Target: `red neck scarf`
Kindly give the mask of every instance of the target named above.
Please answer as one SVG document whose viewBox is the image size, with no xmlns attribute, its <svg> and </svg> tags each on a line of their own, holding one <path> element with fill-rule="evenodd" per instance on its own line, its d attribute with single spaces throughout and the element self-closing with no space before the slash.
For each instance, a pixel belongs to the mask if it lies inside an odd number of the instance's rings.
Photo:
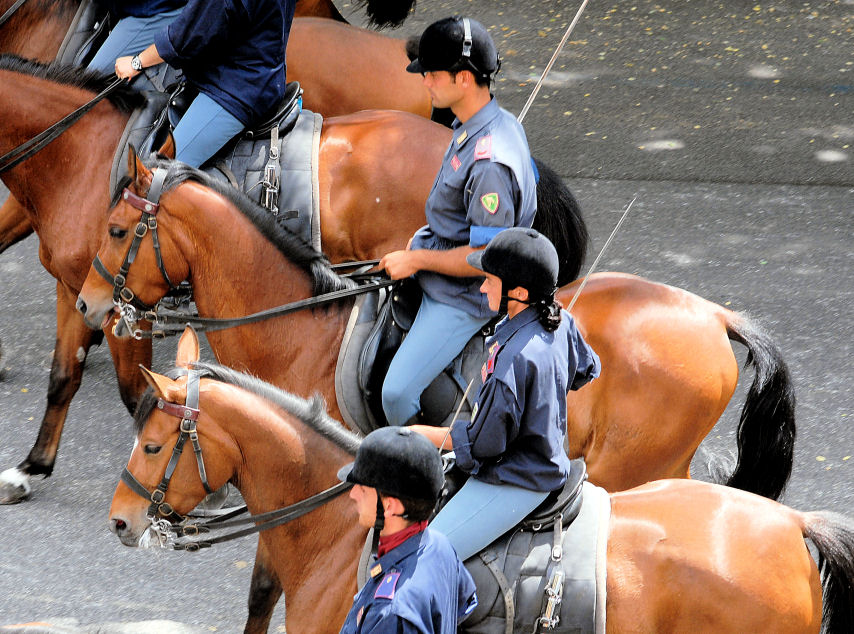
<svg viewBox="0 0 854 634">
<path fill-rule="evenodd" d="M 425 530 L 429 524 L 427 520 L 421 522 L 415 523 L 404 529 L 390 535 L 380 536 L 378 547 L 377 556 L 381 557 L 395 548 L 412 536 Z"/>
</svg>

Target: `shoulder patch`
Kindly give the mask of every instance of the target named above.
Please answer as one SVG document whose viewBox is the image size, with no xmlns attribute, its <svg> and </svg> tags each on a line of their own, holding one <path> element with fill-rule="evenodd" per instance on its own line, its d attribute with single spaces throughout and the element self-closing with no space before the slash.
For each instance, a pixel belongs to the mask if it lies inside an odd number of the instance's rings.
<svg viewBox="0 0 854 634">
<path fill-rule="evenodd" d="M 479 138 L 476 143 L 473 160 L 488 159 L 492 159 L 492 142 L 491 135 L 487 134 Z"/>
<path fill-rule="evenodd" d="M 493 373 L 495 368 L 495 362 L 497 354 L 501 347 L 497 342 L 494 342 L 489 349 L 489 356 L 486 362 L 483 364 L 481 372 L 482 378 L 482 382 L 485 382 L 487 377 Z M 474 418 L 473 414 L 472 418 Z"/>
<path fill-rule="evenodd" d="M 401 573 L 399 572 L 389 572 L 383 579 L 375 591 L 374 598 L 392 599 L 394 596 L 396 585 Z"/>
<path fill-rule="evenodd" d="M 489 214 L 495 214 L 499 207 L 499 197 L 498 193 L 488 193 L 481 196 L 480 200 L 483 206 Z"/>
</svg>

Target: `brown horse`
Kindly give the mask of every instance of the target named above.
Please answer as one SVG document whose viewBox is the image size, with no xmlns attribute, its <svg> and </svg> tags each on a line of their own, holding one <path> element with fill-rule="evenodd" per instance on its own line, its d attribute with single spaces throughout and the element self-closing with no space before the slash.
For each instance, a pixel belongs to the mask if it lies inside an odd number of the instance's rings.
<svg viewBox="0 0 854 634">
<path fill-rule="evenodd" d="M 812 633 L 854 631 L 854 521 L 830 512 L 800 512 L 764 498 L 730 488 L 688 480 L 664 480 L 612 495 L 606 561 L 606 632 Z M 359 441 L 326 416 L 317 402 L 305 401 L 252 377 L 215 364 L 198 364 L 198 340 L 189 328 L 178 345 L 178 367 L 197 365 L 203 376 L 200 383 L 197 426 L 208 482 L 215 487 L 231 481 L 243 494 L 250 512 L 257 514 L 293 504 L 336 484 L 336 469 L 352 460 Z M 342 496 L 288 524 L 259 533 L 286 591 L 286 630 L 303 633 L 338 631 L 356 591 L 355 572 L 367 531 L 359 526 L 351 501 Z M 151 492 L 162 479 L 179 434 L 180 417 L 156 407 L 157 399 L 181 405 L 187 401 L 186 369 L 167 376 L 147 373 L 151 388 L 137 412 L 137 437 L 127 468 L 141 485 Z M 149 502 L 120 481 L 112 499 L 109 524 L 124 545 L 135 546 L 151 525 L 147 515 Z M 179 514 L 189 512 L 205 495 L 193 455 L 180 455 L 164 498 Z M 819 553 L 816 566 L 803 539 L 810 538 Z M 322 597 L 323 619 L 318 619 L 317 606 Z"/>
<path fill-rule="evenodd" d="M 728 337 L 744 342 L 761 368 L 746 407 L 739 440 L 739 472 L 735 477 L 741 485 L 775 497 L 781 493 L 791 468 L 794 427 L 789 376 L 776 348 L 746 318 L 682 290 L 622 274 L 593 275 L 573 311 L 580 328 L 602 360 L 602 377 L 570 397 L 570 447 L 574 455 L 585 454 L 592 482 L 625 488 L 663 477 L 686 477 L 695 448 L 721 415 L 734 389 L 739 372 Z M 353 284 L 333 274 L 321 255 L 278 227 L 274 219 L 241 194 L 180 163 L 160 159 L 153 168 L 168 170 L 158 213 L 160 252 L 169 279 L 190 279 L 200 317 L 237 317 Z M 249 371 L 301 395 L 317 390 L 330 402 L 332 415 L 338 417 L 333 378 L 340 343 L 351 305 L 345 302 L 320 315 L 308 311 L 281 318 L 208 333 L 208 339 L 219 362 Z M 98 254 L 110 272 L 118 272 L 142 212 L 123 201 L 113 208 Z M 155 262 L 157 256 L 150 240 L 144 238 L 126 282 L 142 303 L 154 304 L 169 290 Z M 112 287 L 93 268 L 81 290 L 78 305 L 90 327 L 99 328 L 113 317 Z M 130 161 L 132 190 L 144 198 L 153 173 L 137 156 Z M 567 304 L 576 287 L 572 284 L 558 295 Z"/>
<path fill-rule="evenodd" d="M 288 49 L 289 75 L 304 87 L 304 107 L 330 117 L 369 108 L 386 108 L 408 111 L 427 118 L 431 112 L 430 98 L 417 76 L 404 72 L 407 59 L 404 41 L 384 36 L 339 22 L 316 18 L 297 18 L 294 22 Z M 27 459 L 12 473 L 0 478 L 0 504 L 20 501 L 30 494 L 30 475 L 51 475 L 67 411 L 81 381 L 85 358 L 90 348 L 103 340 L 103 335 L 86 330 L 73 307 L 74 295 L 66 285 L 57 289 L 57 332 L 51 371 L 47 405 L 36 444 Z M 46 61 L 54 58 L 80 4 L 79 0 L 63 0 L 51 3 L 29 0 L 0 29 L 0 51 L 8 51 Z M 44 213 L 31 202 L 27 210 L 12 194 L 0 208 L 0 253 L 31 234 L 34 226 L 33 218 Z M 133 369 L 137 362 L 146 362 L 151 354 L 147 344 L 121 344 L 118 349 L 112 343 L 122 397 L 131 410 L 142 386 Z M 338 245 L 345 249 L 361 245 L 348 245 L 347 226 L 328 227 L 330 242 L 326 249 L 334 259 L 348 259 L 348 255 L 338 256 Z M 377 15 L 376 24 L 399 22 L 399 11 L 407 2 L 395 2 L 391 7 L 369 1 L 367 9 Z M 323 15 L 335 6 L 327 0 L 300 0 L 297 15 Z M 402 236 L 395 242 L 382 235 L 383 241 L 367 248 L 380 256 L 385 245 L 395 248 L 406 241 Z M 59 269 L 49 263 L 56 246 L 42 246 L 42 257 L 51 273 Z M 68 113 L 49 107 L 43 120 L 49 124 Z M 0 15 L 11 5 L 11 0 L 0 0 Z M 128 364 L 122 360 L 128 348 L 133 350 Z M 35 121 L 28 109 L 24 121 Z M 13 90 L 13 84 L 6 84 L 3 90 Z M 94 211 L 99 204 L 83 206 Z M 103 191 L 103 187 L 95 187 L 92 192 Z M 378 76 L 384 78 L 380 83 L 373 79 Z M 413 228 L 422 221 L 414 219 Z M 49 95 L 42 103 L 50 103 Z"/>
</svg>

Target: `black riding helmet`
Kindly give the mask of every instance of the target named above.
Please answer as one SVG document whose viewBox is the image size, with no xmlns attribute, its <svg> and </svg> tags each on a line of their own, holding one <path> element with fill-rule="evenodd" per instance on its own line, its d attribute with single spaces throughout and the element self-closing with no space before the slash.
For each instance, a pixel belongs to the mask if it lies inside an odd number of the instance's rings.
<svg viewBox="0 0 854 634">
<path fill-rule="evenodd" d="M 408 65 L 406 71 L 413 73 L 422 73 L 432 71 L 452 71 L 469 70 L 480 77 L 488 79 L 500 69 L 500 61 L 497 49 L 486 28 L 476 20 L 459 16 L 453 16 L 435 22 L 426 28 L 419 41 L 417 58 Z"/>
<path fill-rule="evenodd" d="M 382 427 L 365 436 L 358 450 L 355 461 L 344 466 L 338 472 L 339 480 L 375 488 L 382 493 L 392 496 L 435 502 L 439 497 L 444 481 L 441 458 L 437 449 L 426 437 L 405 427 Z"/>
<path fill-rule="evenodd" d="M 547 238 L 532 228 L 513 227 L 503 230 L 491 240 L 485 249 L 473 252 L 467 256 L 468 263 L 475 268 L 494 275 L 502 280 L 502 290 L 504 294 L 516 287 L 522 287 L 528 290 L 530 300 L 535 301 L 551 298 L 556 289 L 559 264 L 559 260 L 555 247 Z"/>
</svg>

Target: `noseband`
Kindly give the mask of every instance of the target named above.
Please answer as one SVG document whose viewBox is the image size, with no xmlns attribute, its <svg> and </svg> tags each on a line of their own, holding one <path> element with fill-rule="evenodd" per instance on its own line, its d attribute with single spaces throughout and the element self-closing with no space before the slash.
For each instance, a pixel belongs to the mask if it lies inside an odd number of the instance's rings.
<svg viewBox="0 0 854 634">
<path fill-rule="evenodd" d="M 151 502 L 147 514 L 153 523 L 161 518 L 172 522 L 183 522 L 186 518 L 176 512 L 171 505 L 164 501 L 167 489 L 187 440 L 191 441 L 196 458 L 199 473 L 203 487 L 208 494 L 213 492 L 208 482 L 203 458 L 196 427 L 199 414 L 199 380 L 200 374 L 199 370 L 189 369 L 186 403 L 182 405 L 168 402 L 159 397 L 156 408 L 166 413 L 181 419 L 179 436 L 161 481 L 154 491 L 148 491 L 125 466 L 120 479 L 137 494 Z"/>
<path fill-rule="evenodd" d="M 156 216 L 160 207 L 159 203 L 167 173 L 166 169 L 155 169 L 146 199 L 139 196 L 127 188 L 123 190 L 122 199 L 141 212 L 140 220 L 134 230 L 134 236 L 118 273 L 112 276 L 97 254 L 93 261 L 93 267 L 107 282 L 113 284 L 113 303 L 119 308 L 129 324 L 138 320 L 137 310 L 146 313 L 154 308 L 141 302 L 133 291 L 126 285 L 128 272 L 137 255 L 142 239 L 150 230 L 158 268 L 172 291 L 178 290 L 176 286 L 172 283 L 164 267 L 158 234 L 158 228 Z"/>
</svg>

